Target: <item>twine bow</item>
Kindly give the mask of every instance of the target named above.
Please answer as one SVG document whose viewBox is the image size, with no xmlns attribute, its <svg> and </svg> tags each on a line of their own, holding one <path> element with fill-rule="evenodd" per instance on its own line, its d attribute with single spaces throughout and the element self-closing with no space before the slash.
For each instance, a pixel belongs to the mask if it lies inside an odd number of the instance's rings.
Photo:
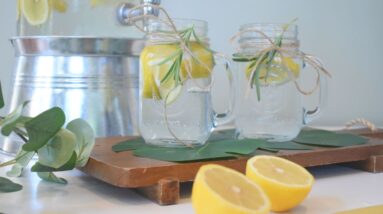
<svg viewBox="0 0 383 214">
<path fill-rule="evenodd" d="M 292 58 L 299 58 L 311 65 L 315 70 L 317 74 L 315 85 L 312 89 L 307 91 L 303 90 L 297 81 L 294 77 L 294 75 L 287 65 L 285 61 L 281 60 L 282 65 L 288 73 L 288 78 L 293 79 L 296 87 L 299 92 L 304 95 L 310 95 L 315 92 L 318 88 L 320 84 L 320 79 L 321 73 L 331 78 L 331 75 L 324 67 L 320 62 L 318 58 L 307 54 L 299 50 L 291 50 L 290 51 L 291 47 L 285 48 L 282 44 L 283 35 L 289 27 L 295 20 L 286 25 L 282 26 L 282 32 L 280 36 L 276 39 L 276 42 L 262 31 L 256 28 L 249 28 L 241 31 L 235 34 L 230 40 L 231 43 L 234 43 L 236 39 L 245 33 L 258 33 L 271 44 L 269 46 L 261 50 L 257 54 L 251 55 L 239 56 L 246 61 L 251 61 L 255 62 L 255 64 L 251 71 L 248 83 L 247 96 L 253 87 L 254 83 L 257 88 L 257 92 L 258 102 L 260 99 L 260 88 L 258 80 L 260 66 L 266 60 L 271 61 L 278 53 L 283 60 L 285 54 L 286 55 Z M 266 78 L 268 75 L 270 69 L 267 69 Z M 232 60 L 236 61 L 235 56 Z"/>
<path fill-rule="evenodd" d="M 190 50 L 189 45 L 189 41 L 185 41 L 180 32 L 177 28 L 174 22 L 170 17 L 166 10 L 162 7 L 158 5 L 154 5 L 149 3 L 144 3 L 131 9 L 128 15 L 131 24 L 144 33 L 148 36 L 157 36 L 164 39 L 173 41 L 171 43 L 178 44 L 181 50 L 182 54 L 180 61 L 184 63 L 187 77 L 182 80 L 171 89 L 166 95 L 164 99 L 164 119 L 166 123 L 167 128 L 170 134 L 178 141 L 184 143 L 183 139 L 179 139 L 170 126 L 168 116 L 168 103 L 169 95 L 175 91 L 173 90 L 178 90 L 178 87 L 183 85 L 186 80 L 192 80 L 195 85 L 200 89 L 206 91 L 210 91 L 214 81 L 214 79 L 211 75 L 212 71 L 211 67 L 201 60 Z M 192 60 L 194 60 L 199 64 L 203 66 L 208 72 L 210 77 L 210 82 L 206 85 L 201 85 L 193 78 L 192 73 Z M 146 29 L 137 24 L 138 21 L 145 21 L 151 19 L 156 20 L 164 24 L 171 29 L 171 31 L 161 32 L 150 32 Z M 133 12 L 138 9 L 143 9 L 147 7 L 151 7 L 158 10 L 165 15 L 165 19 L 149 14 L 145 14 L 137 16 L 132 16 Z M 192 35 L 195 39 L 203 48 L 207 50 L 213 54 L 216 54 L 216 52 L 206 47 L 204 42 L 199 39 L 194 30 L 194 27 L 191 27 Z M 164 44 L 164 41 L 148 41 L 147 44 L 152 45 Z M 190 60 L 183 61 L 186 57 L 190 57 Z M 184 144 L 189 147 L 193 146 L 189 144 Z M 157 100 L 161 99 L 154 95 Z M 152 89 L 154 92 L 154 84 Z M 157 87 L 161 87 L 159 84 Z"/>
</svg>

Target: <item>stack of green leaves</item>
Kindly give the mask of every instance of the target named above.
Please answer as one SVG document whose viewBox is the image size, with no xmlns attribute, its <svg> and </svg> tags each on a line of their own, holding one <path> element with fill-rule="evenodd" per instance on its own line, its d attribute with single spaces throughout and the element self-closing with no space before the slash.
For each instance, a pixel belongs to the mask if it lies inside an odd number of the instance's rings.
<svg viewBox="0 0 383 214">
<path fill-rule="evenodd" d="M 85 166 L 95 142 L 95 138 L 93 130 L 86 121 L 79 119 L 71 120 L 64 129 L 65 119 L 65 115 L 61 108 L 54 107 L 34 117 L 28 117 L 22 116 L 23 110 L 28 103 L 26 102 L 20 106 L 8 115 L 0 118 L 1 134 L 8 137 L 13 132 L 22 139 L 25 143 L 17 154 L 15 158 L 6 162 L 0 163 L 0 167 L 12 166 L 11 170 L 7 172 L 7 176 L 12 177 L 16 177 L 21 176 L 23 170 L 29 163 L 33 157 L 37 157 L 37 161 L 31 169 L 32 172 L 36 172 L 41 179 L 52 182 L 63 184 L 68 183 L 65 179 L 57 177 L 53 172 L 71 170 L 77 167 Z M 0 176 L 0 192 L 11 192 L 21 190 L 22 186 L 14 183 L 10 180 Z M 0 108 L 4 107 L 4 103 L 0 84 Z"/>
<path fill-rule="evenodd" d="M 175 162 L 183 162 L 200 161 L 222 159 L 235 158 L 239 156 L 247 156 L 256 154 L 258 150 L 265 150 L 271 152 L 277 152 L 281 150 L 311 150 L 320 147 L 341 147 L 365 144 L 368 139 L 355 135 L 346 133 L 342 134 L 323 130 L 311 129 L 313 130 L 303 130 L 296 139 L 288 142 L 269 142 L 265 140 L 257 139 L 236 139 L 235 132 L 234 130 L 227 130 L 214 132 L 206 144 L 202 147 L 184 148 L 173 148 L 159 147 L 147 144 L 146 145 L 142 138 L 138 138 L 118 143 L 111 148 L 115 152 L 133 151 L 131 152 L 136 156 L 150 158 L 159 160 Z"/>
</svg>

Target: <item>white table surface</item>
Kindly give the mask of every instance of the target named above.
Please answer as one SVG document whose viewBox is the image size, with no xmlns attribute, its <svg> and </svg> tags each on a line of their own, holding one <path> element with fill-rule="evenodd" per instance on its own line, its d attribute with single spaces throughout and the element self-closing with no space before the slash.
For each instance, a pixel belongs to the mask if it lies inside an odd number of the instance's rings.
<svg viewBox="0 0 383 214">
<path fill-rule="evenodd" d="M 0 213 L 12 214 L 17 213 L 106 213 L 111 214 L 116 213 L 143 214 L 147 214 L 151 213 L 156 214 L 192 214 L 193 211 L 190 200 L 190 196 L 191 184 L 182 186 L 182 198 L 178 205 L 164 206 L 160 206 L 148 200 L 131 190 L 118 188 L 93 178 L 77 170 L 66 172 L 56 173 L 70 182 L 66 185 L 62 185 L 45 182 L 40 180 L 37 175 L 26 170 L 24 174 L 21 178 L 10 178 L 15 182 L 22 184 L 24 186 L 23 190 L 13 193 L 0 193 Z M 333 213 L 337 211 L 383 204 L 383 173 L 378 174 L 374 174 L 340 166 L 332 166 L 318 167 L 310 169 L 316 179 L 312 191 L 303 203 L 298 207 L 287 213 L 308 214 L 320 214 Z M 8 167 L 4 168 L 0 168 L 0 176 L 5 176 L 5 172 L 11 168 Z M 0 162 L 10 159 L 10 157 L 0 153 Z"/>
</svg>

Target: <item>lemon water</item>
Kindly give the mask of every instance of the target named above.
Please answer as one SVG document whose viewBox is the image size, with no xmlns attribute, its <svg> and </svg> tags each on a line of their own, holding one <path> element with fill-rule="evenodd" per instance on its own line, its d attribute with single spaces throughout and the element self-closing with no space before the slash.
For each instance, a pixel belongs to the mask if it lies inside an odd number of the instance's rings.
<svg viewBox="0 0 383 214">
<path fill-rule="evenodd" d="M 287 141 L 292 139 L 297 136 L 303 125 L 303 111 L 300 94 L 297 91 L 294 82 L 290 80 L 278 82 L 274 84 L 264 85 L 260 87 L 260 101 L 258 101 L 255 87 L 250 90 L 247 77 L 244 71 L 237 76 L 237 93 L 236 100 L 237 104 L 236 111 L 236 128 L 240 138 L 255 138 L 266 139 L 272 141 Z"/>
<path fill-rule="evenodd" d="M 209 136 L 214 126 L 214 116 L 211 105 L 210 91 L 199 88 L 192 80 L 187 80 L 170 102 L 168 98 L 168 102 L 165 113 L 164 99 L 146 98 L 144 96 L 140 96 L 140 107 L 141 109 L 139 117 L 140 131 L 142 136 L 147 143 L 157 145 L 171 147 L 183 147 L 187 144 L 192 145 L 201 145 L 205 143 Z M 201 83 L 210 81 L 209 78 L 195 80 Z"/>
<path fill-rule="evenodd" d="M 119 23 L 116 17 L 116 12 L 119 6 L 124 3 L 128 3 L 133 5 L 137 5 L 141 2 L 138 0 L 57 0 L 53 1 L 42 0 L 38 1 L 27 1 L 30 2 L 27 6 L 20 5 L 17 9 L 17 32 L 18 36 L 38 36 L 42 35 L 49 36 L 79 36 L 102 37 L 117 37 L 140 38 L 144 35 L 132 26 L 124 26 Z M 35 22 L 41 23 L 37 25 L 33 24 Z M 33 15 L 34 14 L 39 14 L 39 16 Z M 25 17 L 32 17 L 28 19 Z"/>
</svg>

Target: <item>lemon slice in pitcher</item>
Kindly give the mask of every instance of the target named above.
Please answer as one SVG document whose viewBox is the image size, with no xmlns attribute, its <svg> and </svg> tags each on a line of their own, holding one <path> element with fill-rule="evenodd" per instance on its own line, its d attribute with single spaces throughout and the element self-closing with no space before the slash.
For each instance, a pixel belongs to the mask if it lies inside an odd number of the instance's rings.
<svg viewBox="0 0 383 214">
<path fill-rule="evenodd" d="M 52 8 L 54 10 L 61 13 L 65 13 L 67 11 L 68 7 L 68 5 L 66 1 L 64 0 L 49 0 L 50 5 Z"/>
<path fill-rule="evenodd" d="M 17 12 L 16 16 L 18 21 L 21 15 L 21 0 L 17 0 L 17 9 L 16 7 L 17 11 L 15 12 Z"/>
<path fill-rule="evenodd" d="M 120 3 L 120 0 L 90 0 L 90 3 L 91 7 L 96 7 L 109 4 L 112 5 Z"/>
<path fill-rule="evenodd" d="M 293 78 L 295 79 L 299 77 L 300 71 L 300 67 L 292 58 L 288 57 L 279 58 L 281 57 L 275 57 L 272 62 L 269 68 L 269 70 L 267 69 L 265 63 L 263 63 L 258 66 L 261 66 L 259 70 L 259 81 L 261 85 L 274 84 L 279 85 L 277 84 L 282 84 L 290 80 L 291 80 L 291 78 L 289 72 L 291 72 Z M 249 80 L 251 74 L 254 70 L 254 68 L 250 62 L 246 69 L 246 76 Z"/>
<path fill-rule="evenodd" d="M 21 4 L 23 14 L 26 19 L 30 25 L 39 25 L 45 23 L 49 16 L 50 10 L 48 0 L 23 0 Z"/>
</svg>

